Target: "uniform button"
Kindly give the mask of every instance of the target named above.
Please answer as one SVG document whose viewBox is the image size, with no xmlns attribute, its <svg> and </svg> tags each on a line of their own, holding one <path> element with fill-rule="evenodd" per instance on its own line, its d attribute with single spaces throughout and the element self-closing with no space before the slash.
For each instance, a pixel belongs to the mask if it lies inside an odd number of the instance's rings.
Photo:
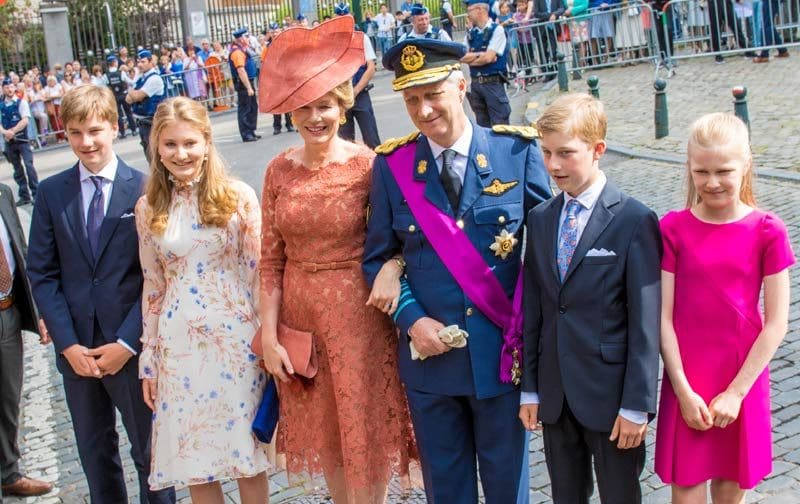
<svg viewBox="0 0 800 504">
<path fill-rule="evenodd" d="M 567 309 L 566 305 L 563 305 L 559 306 L 559 313 L 561 314 L 565 314 L 567 310 Z"/>
<path fill-rule="evenodd" d="M 506 220 L 505 216 L 501 215 L 498 218 L 498 222 L 502 224 L 502 222 L 503 224 Z"/>
<path fill-rule="evenodd" d="M 456 224 L 458 228 L 463 229 L 464 227 L 464 222 L 462 219 L 458 219 L 460 220 L 457 220 Z"/>
<path fill-rule="evenodd" d="M 416 229 L 415 225 L 411 224 L 413 225 L 409 225 L 408 230 L 408 231 L 413 233 L 414 231 L 415 233 Z"/>
<path fill-rule="evenodd" d="M 473 308 L 471 307 L 470 307 L 466 309 L 466 315 L 468 316 L 472 316 L 474 312 Z"/>
<path fill-rule="evenodd" d="M 92 281 L 93 285 L 97 286 L 100 285 L 100 280 L 98 278 L 94 278 Z"/>
</svg>

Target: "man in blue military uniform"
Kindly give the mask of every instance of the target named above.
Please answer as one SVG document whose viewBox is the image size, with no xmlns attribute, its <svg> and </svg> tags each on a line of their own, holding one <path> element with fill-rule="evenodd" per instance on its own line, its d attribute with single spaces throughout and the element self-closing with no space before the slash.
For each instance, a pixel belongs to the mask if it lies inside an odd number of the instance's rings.
<svg viewBox="0 0 800 504">
<path fill-rule="evenodd" d="M 256 133 L 258 113 L 258 107 L 255 86 L 255 80 L 258 74 L 257 59 L 248 51 L 249 43 L 248 29 L 240 28 L 233 32 L 234 41 L 231 45 L 229 63 L 238 99 L 237 119 L 239 131 L 243 142 L 254 142 L 262 137 Z"/>
<path fill-rule="evenodd" d="M 113 92 L 117 105 L 119 137 L 126 138 L 126 129 L 124 119 L 127 119 L 128 125 L 133 135 L 138 134 L 136 123 L 133 114 L 131 106 L 125 99 L 127 90 L 127 83 L 122 79 L 122 74 L 119 68 L 119 59 L 113 53 L 107 57 L 107 69 L 104 75 L 104 81 Z"/>
<path fill-rule="evenodd" d="M 431 39 L 409 39 L 392 47 L 382 59 L 385 67 L 395 72 L 393 90 L 402 91 L 407 110 L 419 132 L 383 143 L 374 164 L 363 266 L 368 283 L 373 283 L 382 264 L 396 257 L 405 266 L 401 295 L 393 317 L 399 329 L 399 371 L 405 387 L 420 454 L 428 502 L 468 504 L 478 502 L 476 464 L 480 467 L 481 481 L 487 504 L 509 504 L 528 501 L 527 439 L 517 420 L 520 396 L 518 384 L 521 349 L 520 243 L 528 210 L 550 197 L 549 183 L 533 128 L 502 126 L 487 129 L 471 123 L 462 108 L 467 86 L 459 62 L 466 50 L 461 44 Z M 394 302 L 383 310 L 393 312 Z"/>
<path fill-rule="evenodd" d="M 0 101 L 0 134 L 4 138 L 3 154 L 13 167 L 13 177 L 18 186 L 18 199 L 15 205 L 20 206 L 32 203 L 36 196 L 38 185 L 38 179 L 33 160 L 33 156 L 27 133 L 27 129 L 31 114 L 30 108 L 27 101 L 16 96 L 16 88 L 10 77 L 5 77 L 2 82 L 3 97 Z"/>
<path fill-rule="evenodd" d="M 364 42 L 365 62 L 352 78 L 353 89 L 355 100 L 353 107 L 346 112 L 344 123 L 340 125 L 339 132 L 340 137 L 351 141 L 355 141 L 355 121 L 358 121 L 363 142 L 371 148 L 375 148 L 381 143 L 369 91 L 374 86 L 370 82 L 375 73 L 375 66 L 376 54 L 368 36 L 364 33 Z M 350 10 L 348 5 L 344 3 L 337 3 L 333 12 L 338 16 L 350 15 Z"/>
<path fill-rule="evenodd" d="M 148 50 L 143 49 L 137 53 L 137 66 L 140 71 L 140 76 L 137 80 L 133 89 L 128 91 L 125 101 L 132 106 L 133 113 L 140 136 L 140 142 L 144 150 L 145 156 L 149 164 L 151 157 L 149 146 L 150 135 L 154 115 L 158 106 L 166 97 L 165 84 L 154 63 L 152 53 Z"/>
<path fill-rule="evenodd" d="M 507 43 L 504 29 L 490 19 L 488 0 L 466 0 L 468 18 L 472 26 L 466 37 L 467 54 L 460 61 L 470 66 L 471 89 L 467 97 L 479 125 L 486 127 L 499 124 L 509 124 L 511 109 L 505 89 L 507 65 Z"/>
<path fill-rule="evenodd" d="M 398 41 L 401 42 L 408 38 L 432 38 L 447 41 L 452 39 L 445 30 L 434 27 L 430 24 L 430 15 L 428 10 L 423 4 L 414 4 L 411 9 L 411 22 L 413 29 L 401 35 Z"/>
</svg>

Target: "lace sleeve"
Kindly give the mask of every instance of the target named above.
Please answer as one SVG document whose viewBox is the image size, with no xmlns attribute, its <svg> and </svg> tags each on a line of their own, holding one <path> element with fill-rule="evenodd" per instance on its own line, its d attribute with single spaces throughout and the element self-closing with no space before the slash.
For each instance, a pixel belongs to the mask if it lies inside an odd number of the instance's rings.
<svg viewBox="0 0 800 504">
<path fill-rule="evenodd" d="M 265 293 L 271 293 L 276 289 L 281 289 L 284 268 L 286 259 L 285 252 L 285 244 L 276 223 L 276 202 L 275 173 L 277 169 L 277 163 L 273 161 L 267 168 L 262 194 L 262 203 L 261 207 L 262 213 L 261 252 L 260 264 L 261 288 Z"/>
</svg>

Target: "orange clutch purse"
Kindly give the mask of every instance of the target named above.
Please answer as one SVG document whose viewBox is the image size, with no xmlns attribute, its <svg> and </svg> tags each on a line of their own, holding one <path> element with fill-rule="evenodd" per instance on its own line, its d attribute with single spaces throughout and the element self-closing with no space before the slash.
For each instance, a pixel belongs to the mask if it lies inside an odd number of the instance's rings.
<svg viewBox="0 0 800 504">
<path fill-rule="evenodd" d="M 308 378 L 312 378 L 317 374 L 318 368 L 318 364 L 313 335 L 311 332 L 302 331 L 293 329 L 279 322 L 277 329 L 277 335 L 278 343 L 286 349 L 289 359 L 296 374 Z M 263 357 L 261 337 L 261 328 L 259 328 L 256 333 L 251 342 L 251 351 L 258 356 Z"/>
</svg>

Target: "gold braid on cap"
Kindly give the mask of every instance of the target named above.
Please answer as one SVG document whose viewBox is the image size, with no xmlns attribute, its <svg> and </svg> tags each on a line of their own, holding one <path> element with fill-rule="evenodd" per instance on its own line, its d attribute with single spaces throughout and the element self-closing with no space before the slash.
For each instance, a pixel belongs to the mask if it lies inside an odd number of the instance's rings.
<svg viewBox="0 0 800 504">
<path fill-rule="evenodd" d="M 458 63 L 456 64 L 451 64 L 440 67 L 431 68 L 407 74 L 397 78 L 392 81 L 393 91 L 399 91 L 409 87 L 431 83 L 446 79 L 453 71 L 460 69 L 461 65 Z"/>
</svg>

